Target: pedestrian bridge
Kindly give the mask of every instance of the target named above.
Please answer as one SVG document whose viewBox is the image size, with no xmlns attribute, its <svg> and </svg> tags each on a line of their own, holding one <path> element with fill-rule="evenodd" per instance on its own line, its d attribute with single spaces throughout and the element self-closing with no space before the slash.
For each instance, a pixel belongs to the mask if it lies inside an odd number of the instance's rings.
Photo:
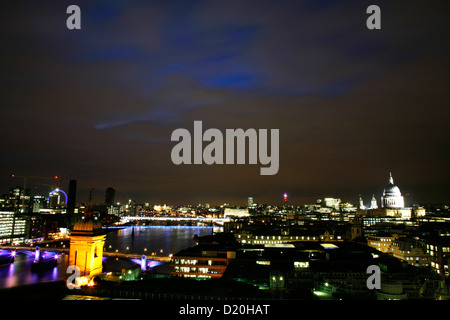
<svg viewBox="0 0 450 320">
<path fill-rule="evenodd" d="M 224 222 L 228 222 L 231 220 L 228 218 L 219 218 L 197 217 L 170 217 L 150 216 L 121 216 L 120 218 L 122 222 L 127 223 L 125 222 L 140 220 L 166 221 L 186 221 L 202 223 L 208 223 L 212 222 L 214 223 L 223 224 Z"/>
</svg>

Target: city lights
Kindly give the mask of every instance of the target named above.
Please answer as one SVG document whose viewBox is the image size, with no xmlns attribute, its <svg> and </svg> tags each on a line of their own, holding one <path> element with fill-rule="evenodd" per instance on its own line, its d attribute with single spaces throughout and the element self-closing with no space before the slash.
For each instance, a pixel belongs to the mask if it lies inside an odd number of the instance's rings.
<svg viewBox="0 0 450 320">
<path fill-rule="evenodd" d="M 409 300 L 414 306 L 394 305 L 404 318 L 444 315 L 435 300 L 450 300 L 450 176 L 449 83 L 448 1 L 381 1 L 372 5 L 358 1 L 89 1 L 71 5 L 53 1 L 22 1 L 2 7 L 2 83 L 0 206 L 0 300 L 16 302 L 35 317 L 54 309 L 55 300 L 109 300 L 108 304 L 93 308 L 99 316 L 78 302 L 63 303 L 62 316 L 111 319 L 123 312 L 132 317 L 178 317 L 219 319 L 223 315 L 259 315 L 278 319 L 293 317 L 340 318 L 336 310 L 343 306 L 345 318 L 357 314 L 357 307 L 365 307 L 359 317 L 382 309 L 368 304 L 384 300 Z M 325 300 L 351 303 L 330 303 Z"/>
</svg>

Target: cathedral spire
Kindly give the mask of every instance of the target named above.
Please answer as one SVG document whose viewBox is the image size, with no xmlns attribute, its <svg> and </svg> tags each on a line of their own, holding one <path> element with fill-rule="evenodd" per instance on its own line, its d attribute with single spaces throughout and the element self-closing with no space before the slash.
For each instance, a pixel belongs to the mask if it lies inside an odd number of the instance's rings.
<svg viewBox="0 0 450 320">
<path fill-rule="evenodd" d="M 371 200 L 371 204 L 370 209 L 378 209 L 378 207 L 376 199 L 374 193 Z"/>
<path fill-rule="evenodd" d="M 359 209 L 364 210 L 366 209 L 364 205 L 363 200 L 360 194 L 359 196 Z"/>
</svg>

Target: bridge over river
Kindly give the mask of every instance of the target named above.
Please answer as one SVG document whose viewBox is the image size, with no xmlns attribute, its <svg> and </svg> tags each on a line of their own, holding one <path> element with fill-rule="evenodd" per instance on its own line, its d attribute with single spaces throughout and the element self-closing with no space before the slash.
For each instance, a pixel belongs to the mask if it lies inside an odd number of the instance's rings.
<svg viewBox="0 0 450 320">
<path fill-rule="evenodd" d="M 191 217 L 165 216 L 121 216 L 120 218 L 122 222 L 139 221 L 145 220 L 158 221 L 169 221 L 186 222 L 209 223 L 214 223 L 223 224 L 224 222 L 228 222 L 231 220 L 228 218 L 219 218 L 197 217 Z"/>
<path fill-rule="evenodd" d="M 104 251 L 103 254 L 106 257 L 114 257 L 132 259 L 138 259 L 142 258 L 143 254 L 139 253 L 134 253 L 112 252 Z M 1 245 L 0 249 L 6 250 L 15 251 L 15 254 L 22 252 L 28 253 L 35 252 L 36 248 L 28 246 L 11 246 Z M 145 255 L 146 260 L 150 260 L 164 262 L 168 263 L 171 259 L 171 256 L 159 255 Z M 56 254 L 59 253 L 69 253 L 70 248 L 50 248 L 44 247 L 40 250 L 47 252 L 52 252 Z"/>
</svg>

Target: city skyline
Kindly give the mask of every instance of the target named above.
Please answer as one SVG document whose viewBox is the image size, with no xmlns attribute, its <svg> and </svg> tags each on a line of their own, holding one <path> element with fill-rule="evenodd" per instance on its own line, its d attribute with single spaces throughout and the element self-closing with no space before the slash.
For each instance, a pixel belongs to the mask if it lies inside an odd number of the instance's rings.
<svg viewBox="0 0 450 320">
<path fill-rule="evenodd" d="M 368 1 L 322 1 L 318 3 L 303 1 L 270 2 L 249 0 L 242 2 L 139 2 L 78 2 L 81 12 L 81 30 L 67 30 L 67 2 L 53 1 L 37 4 L 19 0 L 2 10 L 1 29 L 5 44 L 1 54 L 2 90 L 0 194 L 23 184 L 23 180 L 10 176 L 61 176 L 63 190 L 72 178 L 78 181 L 77 202 L 86 202 L 93 187 L 94 202 L 103 202 L 106 188 L 114 187 L 117 198 L 168 204 L 228 203 L 243 206 L 249 196 L 257 203 L 283 204 L 283 194 L 287 193 L 291 204 L 309 203 L 323 197 L 334 197 L 357 204 L 359 195 L 369 204 L 372 193 L 379 201 L 391 171 L 408 204 L 449 203 L 450 179 L 447 119 L 449 115 L 448 72 L 448 27 L 443 0 L 431 7 L 420 1 L 378 1 L 382 17 L 380 30 L 368 30 L 366 25 Z M 274 176 L 260 176 L 259 165 L 175 165 L 171 160 L 171 133 L 180 127 L 192 131 L 195 120 L 203 122 L 204 128 L 233 129 L 279 129 L 279 171 Z M 30 179 L 29 187 L 50 182 Z"/>
<path fill-rule="evenodd" d="M 249 200 L 253 204 L 275 206 L 282 206 L 286 205 L 291 206 L 306 205 L 314 203 L 320 200 L 329 199 L 338 199 L 343 203 L 349 203 L 355 207 L 360 207 L 361 203 L 367 208 L 371 208 L 373 205 L 378 206 L 378 202 L 382 207 L 383 197 L 388 187 L 389 190 L 391 185 L 397 188 L 405 204 L 400 207 L 409 207 L 417 205 L 447 204 L 445 203 L 433 203 L 429 202 L 421 203 L 414 202 L 409 192 L 401 192 L 393 179 L 392 172 L 389 175 L 389 183 L 384 186 L 382 191 L 378 190 L 370 194 L 359 194 L 350 199 L 328 194 L 323 194 L 300 203 L 298 198 L 291 199 L 291 196 L 287 193 L 282 193 L 274 203 L 261 201 L 257 202 L 252 194 L 233 202 L 221 201 L 210 201 L 206 199 L 202 202 L 162 202 L 157 199 L 151 201 L 147 198 L 138 200 L 131 196 L 125 191 L 119 191 L 116 198 L 116 189 L 110 186 L 103 190 L 97 190 L 93 187 L 87 191 L 83 189 L 81 197 L 77 198 L 77 180 L 72 179 L 67 183 L 61 183 L 61 177 L 56 176 L 52 178 L 54 184 L 31 183 L 34 185 L 47 186 L 47 190 L 36 187 L 26 187 L 26 195 L 30 196 L 29 200 L 32 201 L 34 196 L 38 196 L 39 199 L 47 197 L 56 194 L 60 193 L 60 197 L 59 204 L 67 204 L 71 197 L 70 184 L 74 182 L 72 200 L 76 204 L 82 205 L 87 203 L 91 197 L 95 205 L 125 205 L 131 202 L 142 205 L 147 204 L 153 205 L 184 206 L 194 206 L 203 205 L 220 206 L 225 205 L 242 207 L 249 206 Z M 23 186 L 17 185 L 8 192 L 22 195 Z M 35 181 L 41 179 L 45 179 L 45 177 L 26 177 L 26 181 Z M 24 176 L 13 176 L 12 178 L 24 179 Z M 0 194 L 7 195 L 6 191 Z M 49 191 L 47 196 L 46 190 Z M 88 198 L 84 196 L 88 195 Z"/>
</svg>

